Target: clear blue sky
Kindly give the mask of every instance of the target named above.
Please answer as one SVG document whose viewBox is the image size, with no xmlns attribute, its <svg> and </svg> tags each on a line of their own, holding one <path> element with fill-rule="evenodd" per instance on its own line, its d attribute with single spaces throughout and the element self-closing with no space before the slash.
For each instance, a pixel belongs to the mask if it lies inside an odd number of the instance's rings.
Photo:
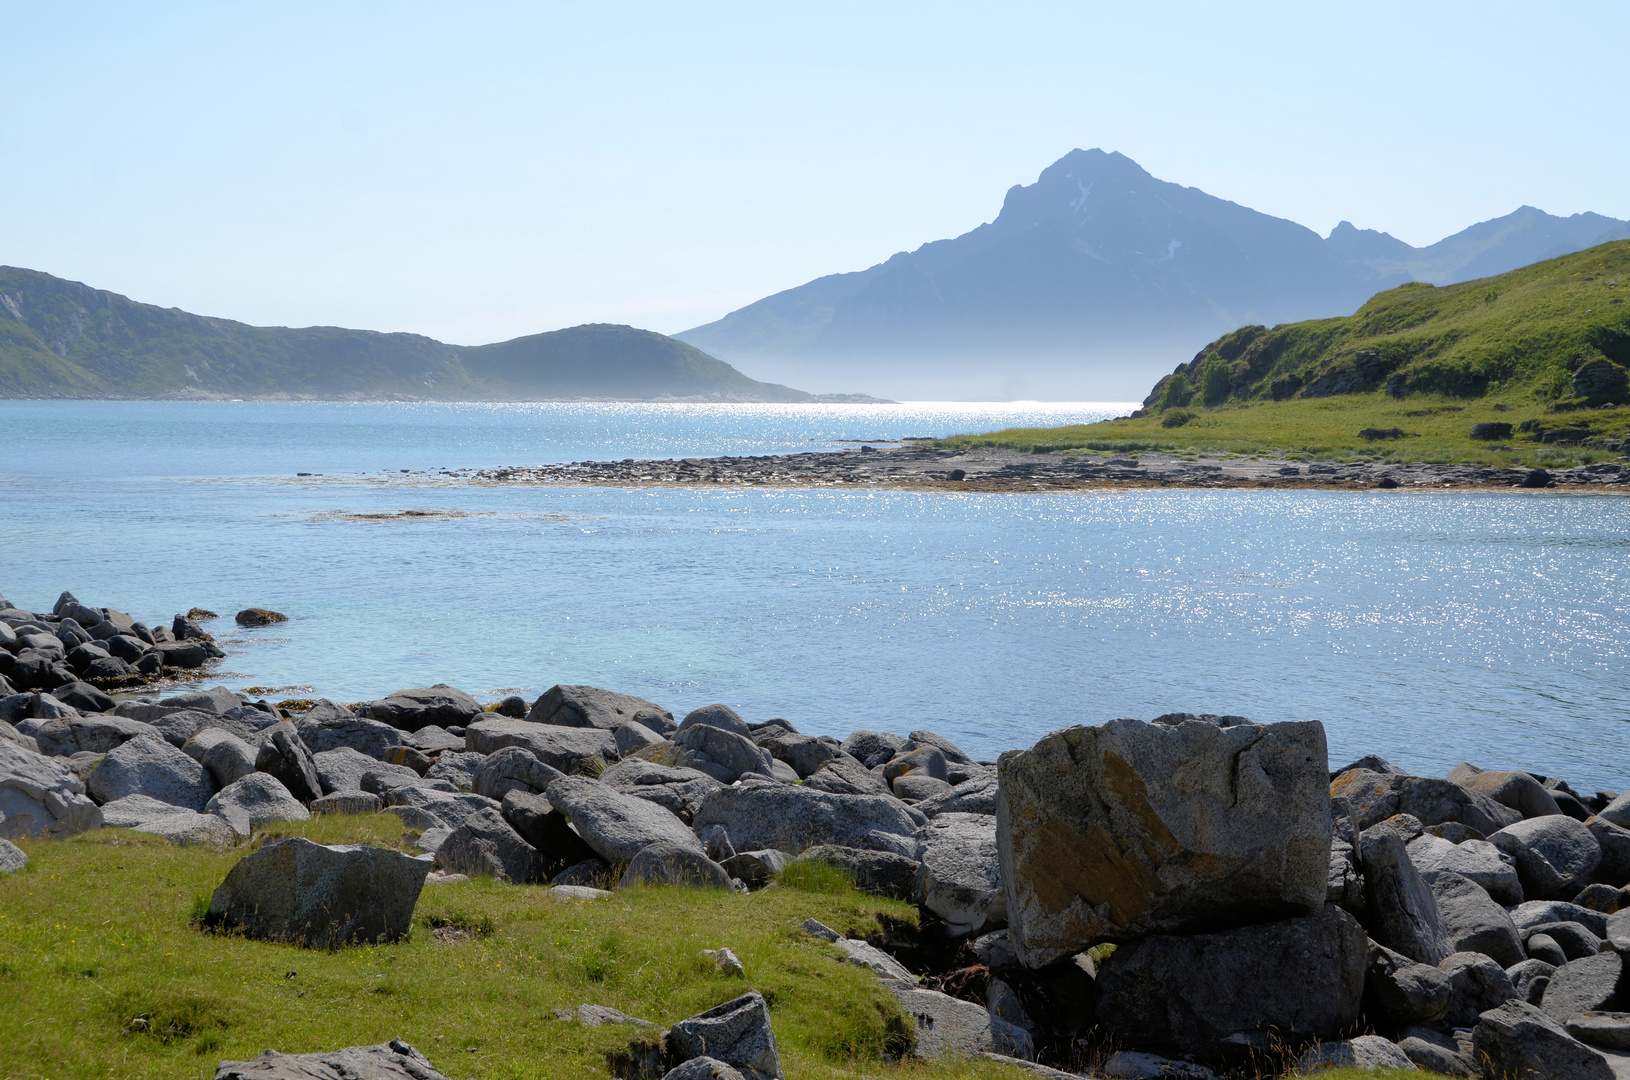
<svg viewBox="0 0 1630 1080">
<path fill-rule="evenodd" d="M 1527 202 L 1558 215 L 1588 210 L 1630 218 L 1630 121 L 1623 80 L 1630 5 L 1463 3 L 841 3 L 638 3 L 6 4 L 0 8 L 0 263 L 33 267 L 161 304 L 264 324 L 333 323 L 479 343 L 586 321 L 627 322 L 672 333 L 823 273 L 854 269 L 992 218 L 1005 192 L 1074 147 L 1121 150 L 1155 174 L 1326 231 L 1344 217 L 1421 245 Z"/>
</svg>

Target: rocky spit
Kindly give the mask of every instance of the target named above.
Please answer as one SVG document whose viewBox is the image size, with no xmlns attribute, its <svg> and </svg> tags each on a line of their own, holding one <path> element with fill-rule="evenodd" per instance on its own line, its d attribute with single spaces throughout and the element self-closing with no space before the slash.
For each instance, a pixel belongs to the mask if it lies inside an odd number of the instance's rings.
<svg viewBox="0 0 1630 1080">
<path fill-rule="evenodd" d="M 975 491 L 1039 491 L 1167 487 L 1194 488 L 1428 489 L 1442 488 L 1507 489 L 1556 489 L 1609 492 L 1630 492 L 1630 468 L 1610 462 L 1556 470 L 1414 463 L 1400 464 L 1351 460 L 1325 462 L 1266 457 L 1181 456 L 1165 453 L 1105 455 L 1081 451 L 1036 453 L 996 449 L 938 449 L 924 440 L 909 440 L 898 448 L 878 449 L 868 445 L 845 451 L 760 456 L 576 462 L 560 465 L 460 471 L 459 479 L 476 482 L 646 486 L 695 484 L 704 486 L 841 487 Z"/>
<path fill-rule="evenodd" d="M 1331 769 L 1322 724 L 1185 713 L 1063 728 L 994 761 L 977 760 L 931 730 L 808 736 L 778 718 L 750 722 L 722 703 L 677 717 L 657 703 L 599 688 L 566 685 L 489 704 L 439 684 L 359 703 L 252 701 L 225 688 L 117 703 L 77 692 L 22 691 L 0 698 L 0 836 L 41 842 L 107 826 L 141 830 L 184 844 L 245 851 L 215 891 L 203 923 L 291 947 L 336 948 L 402 938 L 424 887 L 450 887 L 474 874 L 538 888 L 539 903 L 596 903 L 636 884 L 746 892 L 767 887 L 800 859 L 841 867 L 861 889 L 918 904 L 921 923 L 851 940 L 810 919 L 801 927 L 833 960 L 868 969 L 914 1021 L 908 1052 L 925 1059 L 980 1055 L 1044 1077 L 1191 1077 L 1278 1075 L 1337 1064 L 1413 1068 L 1459 1077 L 1603 1080 L 1630 1075 L 1630 793 L 1576 791 L 1562 779 L 1462 763 L 1444 778 L 1413 776 L 1374 756 Z M 782 1077 L 772 1006 L 752 991 L 666 1029 L 591 1003 L 561 1015 L 566 1022 L 628 1025 L 631 1040 L 608 1064 L 620 1077 Z M 220 1064 L 216 1079 L 441 1078 L 417 1049 L 399 1042 Z M 403 849 L 321 845 L 301 838 L 251 842 L 270 826 L 320 813 L 382 812 L 402 819 Z M 37 628 L 5 643 L 13 658 L 45 648 L 40 627 L 86 626 L 85 612 L 25 613 L 0 602 L 0 622 Z M 24 849 L 0 839 L 0 873 L 27 870 Z M 722 940 L 709 961 L 753 981 Z"/>
</svg>

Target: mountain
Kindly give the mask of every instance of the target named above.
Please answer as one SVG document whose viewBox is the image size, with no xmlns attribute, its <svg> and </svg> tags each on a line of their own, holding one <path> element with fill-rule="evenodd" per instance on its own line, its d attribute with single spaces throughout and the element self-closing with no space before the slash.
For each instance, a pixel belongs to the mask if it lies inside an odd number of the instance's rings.
<svg viewBox="0 0 1630 1080">
<path fill-rule="evenodd" d="M 765 299 L 676 336 L 725 359 L 819 387 L 864 377 L 874 389 L 898 397 L 1130 396 L 1179 355 L 1243 323 L 1274 323 L 1351 311 L 1375 292 L 1407 279 L 1402 273 L 1381 271 L 1335 251 L 1313 230 L 1155 177 L 1120 153 L 1075 150 L 1044 170 L 1035 184 L 1010 188 L 997 218 L 953 239 L 935 241 L 859 272 L 824 277 Z"/>
<path fill-rule="evenodd" d="M 587 399 L 794 402 L 821 400 L 814 395 L 750 378 L 692 345 L 649 331 L 616 325 L 592 324 L 476 347 L 455 346 L 414 334 L 362 331 L 331 327 L 258 327 L 135 302 L 126 297 L 30 270 L 0 266 L 0 398 L 189 398 L 483 400 Z"/>
<path fill-rule="evenodd" d="M 1444 285 L 1486 277 L 1630 236 L 1630 223 L 1593 213 L 1579 213 L 1563 219 L 1526 205 L 1508 215 L 1478 223 L 1425 248 L 1416 248 L 1383 232 L 1358 228 L 1343 220 L 1326 239 L 1327 246 L 1338 255 L 1363 263 L 1385 275 L 1405 275 L 1414 280 Z"/>
<path fill-rule="evenodd" d="M 1274 326 L 1247 326 L 1215 340 L 1157 384 L 1144 403 L 1147 410 L 1316 398 L 1435 395 L 1463 398 L 1495 396 L 1509 402 L 1545 402 L 1561 411 L 1630 399 L 1630 241 L 1619 240 L 1495 276 L 1439 287 L 1419 281 L 1376 295 L 1351 316 Z M 1274 425 L 1278 413 L 1256 406 L 1260 424 Z"/>
</svg>

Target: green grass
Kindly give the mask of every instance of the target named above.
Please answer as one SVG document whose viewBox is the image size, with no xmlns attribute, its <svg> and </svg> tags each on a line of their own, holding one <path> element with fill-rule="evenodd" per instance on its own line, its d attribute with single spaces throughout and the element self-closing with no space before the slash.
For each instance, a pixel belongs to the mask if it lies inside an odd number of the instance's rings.
<svg viewBox="0 0 1630 1080">
<path fill-rule="evenodd" d="M 606 1054 L 628 1044 L 634 1028 L 586 1028 L 554 1018 L 551 1009 L 603 1003 L 665 1026 L 755 988 L 769 1000 L 785 1071 L 791 1078 L 880 1077 L 1016 1080 L 1026 1074 L 989 1062 L 894 1062 L 889 1054 L 911 1022 L 866 971 L 837 961 L 838 951 L 794 928 L 810 916 L 854 937 L 877 931 L 880 916 L 915 922 L 914 906 L 859 894 L 828 867 L 803 865 L 772 888 L 745 896 L 720 891 L 662 888 L 623 890 L 609 901 L 563 902 L 546 899 L 543 888 L 482 881 L 425 887 L 409 939 L 395 945 L 316 951 L 203 932 L 195 923 L 210 893 L 242 852 L 172 847 L 156 836 L 106 829 L 61 842 L 21 842 L 31 860 L 24 872 L 0 878 L 0 1076 L 11 1078 L 208 1078 L 220 1059 L 248 1060 L 268 1048 L 297 1053 L 404 1038 L 452 1078 L 519 1080 L 607 1075 Z M 403 836 L 398 819 L 382 814 L 353 817 L 322 816 L 281 830 L 323 842 L 397 843 Z M 698 953 L 721 946 L 733 948 L 747 969 L 746 979 L 722 976 Z M 1345 1070 L 1319 1074 L 1343 1080 L 1382 1074 Z"/>
</svg>

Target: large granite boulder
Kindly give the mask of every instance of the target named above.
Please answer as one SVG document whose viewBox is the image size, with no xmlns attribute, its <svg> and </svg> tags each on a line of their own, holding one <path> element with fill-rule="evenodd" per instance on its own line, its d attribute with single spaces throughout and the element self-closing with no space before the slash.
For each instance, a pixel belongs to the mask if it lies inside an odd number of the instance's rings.
<svg viewBox="0 0 1630 1080">
<path fill-rule="evenodd" d="M 622 794 L 598 781 L 575 777 L 565 777 L 551 785 L 545 795 L 554 809 L 564 815 L 587 844 L 605 861 L 614 865 L 627 864 L 645 847 L 659 841 L 668 841 L 701 853 L 704 849 L 695 834 L 672 813 L 653 803 Z"/>
<path fill-rule="evenodd" d="M 1402 837 L 1394 830 L 1384 825 L 1367 829 L 1361 834 L 1359 851 L 1364 875 L 1367 909 L 1371 918 L 1371 929 L 1381 943 L 1415 961 L 1436 965 L 1453 951 L 1432 891 L 1409 858 Z"/>
<path fill-rule="evenodd" d="M 1467 1028 L 1475 1024 L 1479 1015 L 1519 996 L 1505 971 L 1490 957 L 1474 952 L 1456 952 L 1445 958 L 1438 968 L 1451 978 L 1450 1004 L 1444 1023 L 1453 1028 Z"/>
<path fill-rule="evenodd" d="M 255 772 L 257 751 L 255 747 L 230 732 L 219 728 L 208 727 L 199 730 L 181 746 L 183 752 L 205 767 L 218 788 L 223 788 Z"/>
<path fill-rule="evenodd" d="M 159 733 L 150 725 L 112 715 L 94 715 L 50 719 L 27 724 L 28 732 L 35 740 L 41 752 L 53 756 L 68 756 L 82 752 L 103 754 L 138 736 Z"/>
<path fill-rule="evenodd" d="M 887 986 L 914 1021 L 915 1036 L 911 1052 L 914 1057 L 930 1061 L 939 1061 L 949 1058 L 973 1058 L 992 1053 L 1023 1060 L 1034 1056 L 1033 1046 L 1027 1033 L 976 1004 L 936 991 L 891 983 Z"/>
<path fill-rule="evenodd" d="M 1448 1013 L 1452 985 L 1450 976 L 1435 966 L 1419 963 L 1376 943 L 1370 942 L 1366 987 L 1391 1022 L 1398 1027 L 1439 1021 Z"/>
<path fill-rule="evenodd" d="M 492 755 L 510 745 L 524 748 L 540 761 L 566 774 L 577 772 L 587 759 L 596 757 L 608 763 L 618 758 L 614 733 L 595 728 L 575 728 L 533 723 L 489 714 L 466 727 L 466 749 L 473 752 Z"/>
<path fill-rule="evenodd" d="M 1298 1074 L 1304 1073 L 1311 1074 L 1324 1069 L 1342 1067 L 1365 1069 L 1395 1069 L 1415 1071 L 1415 1065 L 1402 1048 L 1384 1037 L 1374 1035 L 1363 1035 L 1350 1039 L 1320 1044 L 1305 1051 L 1298 1059 Z"/>
<path fill-rule="evenodd" d="M 694 769 L 670 767 L 636 758 L 622 761 L 608 768 L 599 778 L 601 782 L 624 794 L 652 802 L 665 808 L 686 822 L 691 821 L 708 796 L 722 788 L 722 783 L 706 773 Z"/>
<path fill-rule="evenodd" d="M 1611 950 L 1569 961 L 1552 972 L 1540 1003 L 1541 1008 L 1558 1023 L 1565 1024 L 1581 1013 L 1617 1009 L 1621 1003 L 1620 990 L 1624 964 L 1619 954 Z"/>
<path fill-rule="evenodd" d="M 531 751 L 520 746 L 507 746 L 484 757 L 472 772 L 473 790 L 486 797 L 501 800 L 513 789 L 541 796 L 551 784 L 565 776 L 564 772 L 539 760 Z"/>
<path fill-rule="evenodd" d="M 843 795 L 890 795 L 890 787 L 879 774 L 873 772 L 852 757 L 844 755 L 828 761 L 805 779 L 803 786 L 811 790 Z"/>
<path fill-rule="evenodd" d="M 818 845 L 804 850 L 798 857 L 799 861 L 823 862 L 842 870 L 858 889 L 869 894 L 908 900 L 921 896 L 919 879 L 920 865 L 918 860 L 892 852 L 872 850 L 835 845 Z M 726 867 L 734 876 L 741 877 L 735 870 L 736 860 L 725 860 Z M 743 877 L 751 885 L 755 883 Z"/>
<path fill-rule="evenodd" d="M 584 685 L 556 685 L 540 696 L 532 706 L 524 719 L 536 723 L 613 731 L 627 723 L 637 723 L 660 735 L 667 735 L 676 728 L 671 711 L 645 699 Z"/>
<path fill-rule="evenodd" d="M 508 792 L 503 797 L 500 812 L 513 829 L 540 854 L 551 874 L 565 867 L 591 860 L 598 861 L 598 856 L 544 796 L 516 789 Z"/>
<path fill-rule="evenodd" d="M 85 794 L 85 786 L 78 776 L 64 761 L 39 754 L 11 741 L 0 739 L 0 838 L 41 837 L 58 838 L 102 827 L 102 810 Z"/>
<path fill-rule="evenodd" d="M 242 932 L 248 937 L 280 941 L 313 948 L 334 948 L 353 943 L 367 944 L 397 940 L 409 931 L 414 907 L 432 863 L 430 856 L 412 857 L 394 850 L 357 846 L 324 846 L 296 836 L 270 844 L 239 860 L 213 894 L 205 920 L 208 925 Z"/>
<path fill-rule="evenodd" d="M 986 815 L 947 813 L 934 818 L 919 833 L 922 849 L 916 885 L 916 898 L 925 907 L 945 920 L 949 932 L 957 936 L 978 932 L 988 924 L 997 925 L 1006 922 L 1006 899 L 1002 884 L 995 818 Z"/>
<path fill-rule="evenodd" d="M 1602 857 L 1601 849 L 1590 829 L 1572 818 L 1558 814 L 1520 821 L 1489 835 L 1489 842 L 1514 858 L 1525 896 L 1531 899 L 1569 900 L 1588 884 Z"/>
<path fill-rule="evenodd" d="M 669 1032 L 668 1043 L 670 1053 L 677 1063 L 707 1055 L 735 1067 L 752 1080 L 785 1080 L 780 1064 L 777 1044 L 768 1013 L 768 1004 L 757 990 L 746 994 L 675 1024 Z"/>
<path fill-rule="evenodd" d="M 773 757 L 790 765 L 801 779 L 806 778 L 832 759 L 842 754 L 839 743 L 835 739 L 825 736 L 816 737 L 793 733 L 787 733 L 770 738 L 761 744 Z"/>
<path fill-rule="evenodd" d="M 725 869 L 693 846 L 669 840 L 653 842 L 642 849 L 630 860 L 619 882 L 619 889 L 638 885 L 674 885 L 731 889 L 731 876 Z"/>
<path fill-rule="evenodd" d="M 1289 1042 L 1336 1038 L 1351 1030 L 1359 1019 L 1368 955 L 1366 934 L 1354 919 L 1339 907 L 1327 906 L 1317 915 L 1207 934 L 1150 936 L 1120 945 L 1099 972 L 1097 1018 L 1102 1030 L 1128 1047 L 1200 1059 L 1216 1059 L 1224 1054 L 1227 1039 L 1235 1050 L 1266 1049 L 1271 1036 Z"/>
<path fill-rule="evenodd" d="M 339 713 L 339 707 L 322 700 L 296 723 L 296 731 L 313 754 L 348 747 L 383 762 L 392 751 L 404 744 L 402 729 L 380 721 Z"/>
<path fill-rule="evenodd" d="M 930 818 L 947 813 L 971 813 L 995 816 L 999 783 L 997 776 L 993 772 L 954 786 L 950 790 L 922 800 L 914 805 L 916 809 Z"/>
<path fill-rule="evenodd" d="M 86 786 L 90 795 L 104 804 L 132 794 L 142 794 L 170 804 L 201 812 L 215 792 L 213 781 L 204 767 L 160 737 L 150 734 L 131 739 L 108 753 L 90 776 Z"/>
<path fill-rule="evenodd" d="M 1511 1000 L 1483 1014 L 1473 1030 L 1473 1051 L 1486 1076 L 1524 1080 L 1614 1080 L 1615 1072 L 1602 1055 L 1570 1036 L 1562 1026 L 1540 1009 L 1521 1001 Z"/>
<path fill-rule="evenodd" d="M 759 784 L 726 787 L 708 796 L 691 823 L 699 832 L 711 825 L 724 825 L 737 850 L 776 849 L 796 853 L 817 845 L 832 844 L 853 847 L 869 847 L 868 837 L 873 831 L 912 838 L 919 824 L 905 805 L 890 797 L 834 794 L 810 789 L 809 785 Z"/>
<path fill-rule="evenodd" d="M 1424 834 L 1406 843 L 1410 859 L 1423 874 L 1435 871 L 1449 871 L 1475 882 L 1495 900 L 1505 906 L 1523 903 L 1524 895 L 1513 859 L 1486 841 L 1469 840 L 1456 844 L 1430 833 Z"/>
<path fill-rule="evenodd" d="M 723 783 L 733 783 L 743 775 L 758 774 L 768 777 L 773 775 L 773 759 L 769 752 L 757 746 L 750 738 L 711 724 L 700 723 L 679 729 L 672 738 L 673 746 L 678 752 L 674 764 L 700 771 Z"/>
<path fill-rule="evenodd" d="M 867 769 L 883 764 L 892 758 L 907 741 L 904 737 L 892 733 L 860 730 L 851 733 L 840 745 L 844 753 L 856 759 Z"/>
<path fill-rule="evenodd" d="M 443 727 L 467 725 L 483 712 L 483 707 L 466 693 L 444 684 L 437 684 L 431 687 L 401 690 L 369 705 L 367 710 L 370 718 L 409 732 L 431 725 Z"/>
<path fill-rule="evenodd" d="M 735 710 L 726 705 L 717 703 L 700 707 L 689 712 L 679 724 L 676 733 L 698 726 L 711 726 L 737 734 L 747 738 L 752 738 L 753 733 L 751 728 Z"/>
<path fill-rule="evenodd" d="M 1483 888 L 1467 878 L 1449 871 L 1424 872 L 1421 876 L 1433 895 L 1448 942 L 1455 952 L 1471 951 L 1486 954 L 1506 968 L 1520 963 L 1525 957 L 1521 935 L 1507 911 L 1494 901 Z"/>
<path fill-rule="evenodd" d="M 1530 774 L 1518 771 L 1485 771 L 1463 762 L 1449 773 L 1448 780 L 1470 791 L 1485 795 L 1528 818 L 1558 814 L 1562 812 L 1551 792 Z"/>
<path fill-rule="evenodd" d="M 254 772 L 224 788 L 209 800 L 204 811 L 223 818 L 240 838 L 248 838 L 257 830 L 272 822 L 307 820 L 311 813 L 277 778 L 268 773 Z"/>
<path fill-rule="evenodd" d="M 0 874 L 8 874 L 17 872 L 26 867 L 28 861 L 26 853 L 20 848 L 9 840 L 0 837 Z"/>
<path fill-rule="evenodd" d="M 488 877 L 517 884 L 543 881 L 549 864 L 510 824 L 501 812 L 488 807 L 466 818 L 441 844 L 435 852 L 436 868 L 445 872 Z"/>
<path fill-rule="evenodd" d="M 1456 822 L 1469 826 L 1485 836 L 1522 819 L 1522 815 L 1486 795 L 1468 790 L 1448 780 L 1378 772 L 1365 768 L 1355 768 L 1342 773 L 1330 785 L 1331 797 L 1348 799 L 1354 812 L 1356 828 L 1363 830 L 1399 814 L 1410 814 L 1427 826 Z"/>
<path fill-rule="evenodd" d="M 435 1070 L 427 1059 L 410 1045 L 398 1038 L 385 1044 L 344 1048 L 340 1050 L 296 1055 L 267 1050 L 258 1057 L 247 1062 L 221 1061 L 215 1073 L 214 1080 L 448 1080 L 443 1074 Z"/>
<path fill-rule="evenodd" d="M 1596 872 L 1597 879 L 1620 889 L 1630 884 L 1630 830 L 1615 824 L 1599 816 L 1590 816 L 1584 823 L 1596 840 L 1601 852 L 1601 859 Z"/>
<path fill-rule="evenodd" d="M 303 803 L 310 803 L 325 794 L 310 750 L 301 739 L 294 725 L 288 722 L 282 722 L 267 729 L 263 734 L 256 756 L 256 768 L 277 778 L 294 797 Z"/>
<path fill-rule="evenodd" d="M 1326 898 L 1332 830 L 1324 729 L 1317 721 L 1221 727 L 1199 721 L 1161 727 L 1125 718 L 1094 727 L 1074 727 L 1051 733 L 1026 752 L 1004 754 L 999 763 L 997 833 L 1010 927 L 1021 959 L 1036 968 L 1100 940 L 1134 938 L 1148 933 L 1224 926 L 1273 914 L 1303 914 L 1322 910 Z"/>
<path fill-rule="evenodd" d="M 220 850 L 234 843 L 237 837 L 231 825 L 218 815 L 198 812 L 134 793 L 108 803 L 102 807 L 104 827 L 123 828 L 163 836 L 173 844 L 183 846 L 198 845 Z"/>
<path fill-rule="evenodd" d="M 364 777 L 372 774 L 377 779 L 392 778 L 403 784 L 416 784 L 421 777 L 413 770 L 406 766 L 385 763 L 349 746 L 341 746 L 334 749 L 318 752 L 312 755 L 312 761 L 322 792 L 326 795 L 338 792 L 362 792 L 366 790 L 363 785 Z"/>
</svg>

